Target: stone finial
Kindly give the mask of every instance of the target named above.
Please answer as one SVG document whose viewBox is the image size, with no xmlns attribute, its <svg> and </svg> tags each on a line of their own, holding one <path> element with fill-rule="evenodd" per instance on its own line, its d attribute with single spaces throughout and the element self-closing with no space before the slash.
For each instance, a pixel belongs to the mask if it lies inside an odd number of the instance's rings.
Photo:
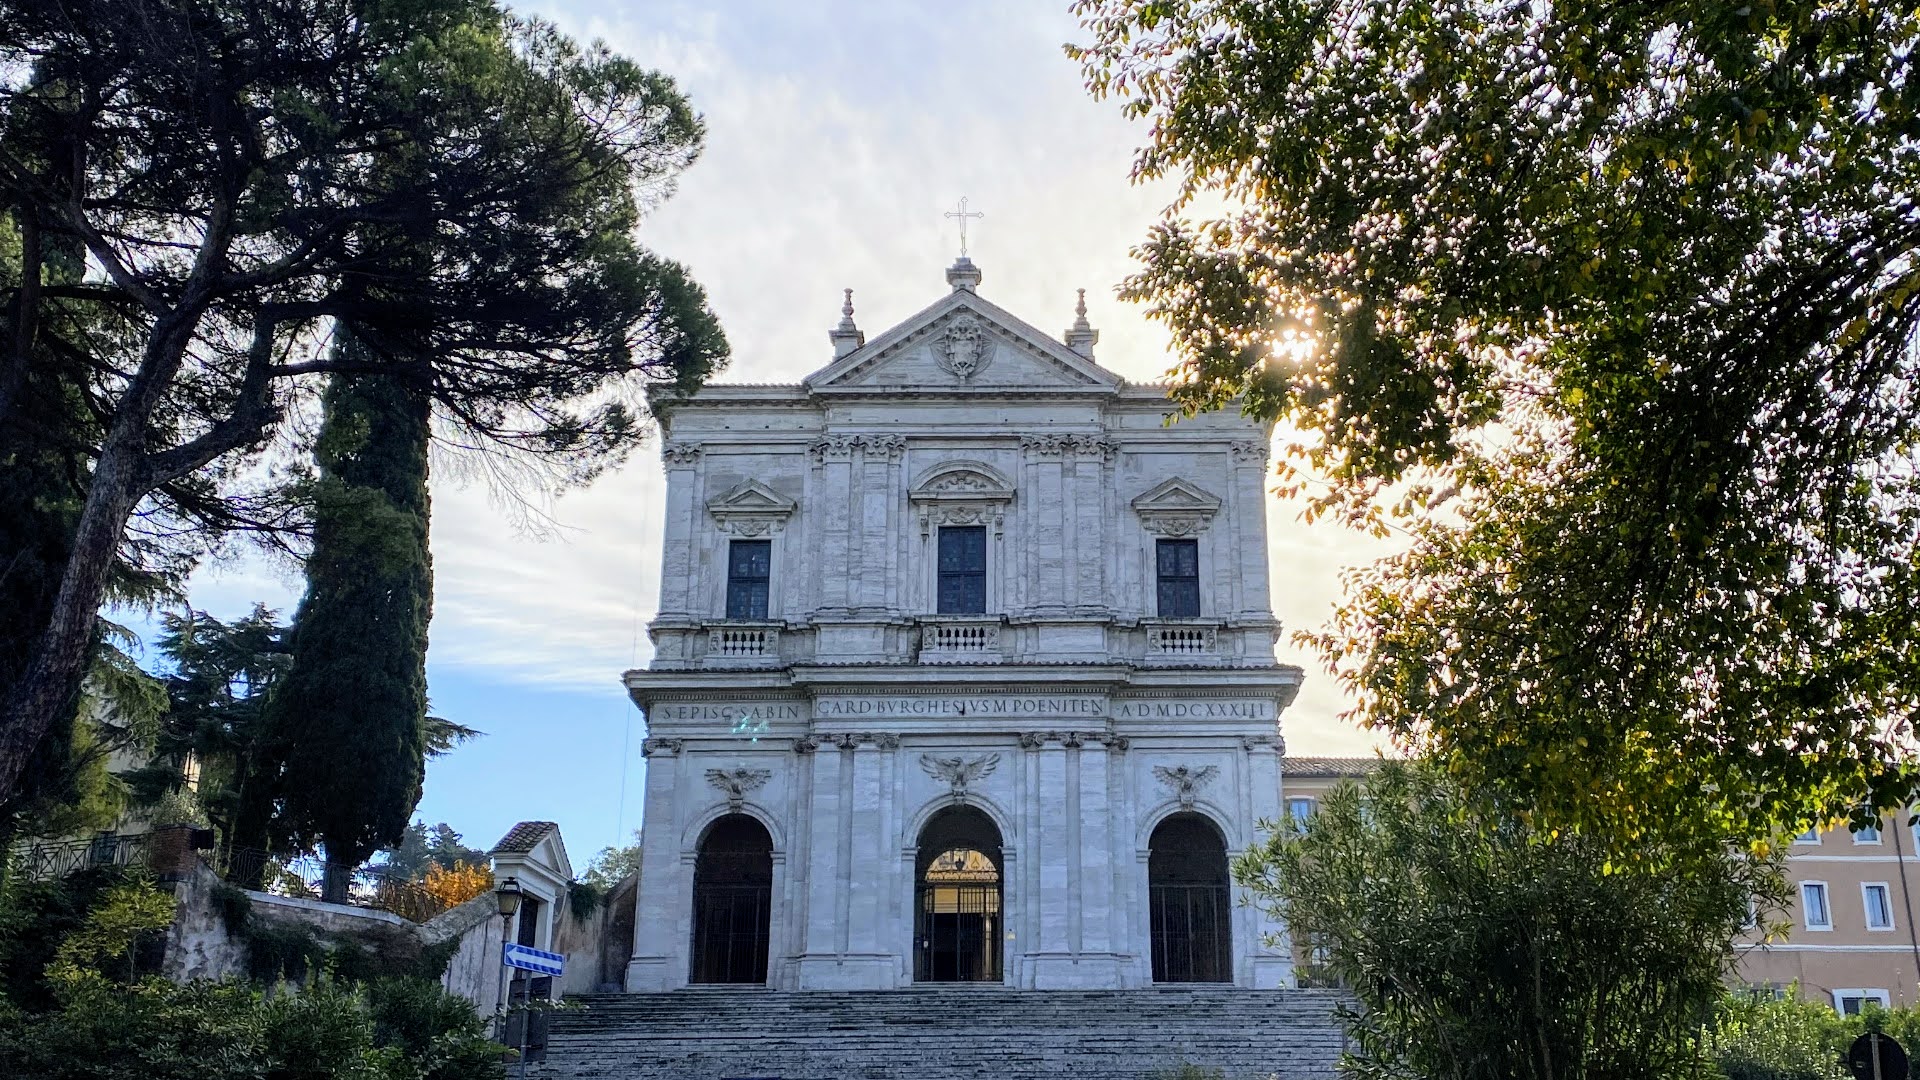
<svg viewBox="0 0 1920 1080">
<path fill-rule="evenodd" d="M 843 357 L 863 346 L 865 342 L 864 333 L 859 330 L 854 321 L 854 310 L 852 300 L 852 288 L 844 289 L 844 298 L 841 321 L 829 336 L 834 347 L 836 359 Z"/>
<path fill-rule="evenodd" d="M 1075 352 L 1089 359 L 1093 359 L 1093 346 L 1099 341 L 1099 332 L 1091 327 L 1087 318 L 1087 309 L 1085 299 L 1085 289 L 1077 289 L 1078 298 L 1075 309 L 1076 318 L 1071 328 L 1065 332 L 1064 339 L 1067 346 Z"/>
<path fill-rule="evenodd" d="M 946 280 L 955 292 L 964 291 L 975 294 L 982 279 L 981 270 L 966 256 L 962 256 L 946 271 Z"/>
</svg>

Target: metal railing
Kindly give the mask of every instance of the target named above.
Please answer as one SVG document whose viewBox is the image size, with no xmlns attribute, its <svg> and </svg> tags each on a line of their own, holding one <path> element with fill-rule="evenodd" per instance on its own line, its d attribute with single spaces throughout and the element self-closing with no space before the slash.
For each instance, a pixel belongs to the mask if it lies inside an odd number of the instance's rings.
<svg viewBox="0 0 1920 1080">
<path fill-rule="evenodd" d="M 343 904 L 388 912 L 421 924 L 454 906 L 447 899 L 437 896 L 409 877 L 374 865 L 330 868 L 323 858 L 309 855 L 287 855 L 247 849 L 236 849 L 226 852 L 216 868 L 227 882 L 272 895 Z"/>
<path fill-rule="evenodd" d="M 61 878 L 80 871 L 102 867 L 121 867 L 144 864 L 147 858 L 147 834 L 114 834 L 108 833 L 84 840 L 33 843 L 15 848 L 10 872 L 26 880 L 47 880 Z"/>
</svg>

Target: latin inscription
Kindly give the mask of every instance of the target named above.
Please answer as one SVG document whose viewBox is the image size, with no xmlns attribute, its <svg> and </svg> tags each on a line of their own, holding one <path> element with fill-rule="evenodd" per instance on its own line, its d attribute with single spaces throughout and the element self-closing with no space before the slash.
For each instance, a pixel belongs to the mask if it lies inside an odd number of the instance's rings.
<svg viewBox="0 0 1920 1080">
<path fill-rule="evenodd" d="M 665 722 L 711 722 L 728 724 L 734 733 L 752 736 L 767 733 L 773 721 L 802 721 L 806 718 L 804 705 L 797 702 L 722 702 L 718 703 L 658 703 L 651 710 L 652 718 Z"/>
<path fill-rule="evenodd" d="M 1271 702 L 1256 700 L 1199 701 L 1158 700 L 1117 701 L 1114 705 L 1114 716 L 1123 719 L 1154 719 L 1175 720 L 1216 719 L 1229 720 L 1248 719 L 1257 720 L 1272 719 L 1275 714 Z"/>
<path fill-rule="evenodd" d="M 875 717 L 1068 717 L 1104 718 L 1107 714 L 1106 700 L 1096 697 L 1056 696 L 991 695 L 955 697 L 823 697 L 816 702 L 816 717 L 820 719 Z"/>
</svg>

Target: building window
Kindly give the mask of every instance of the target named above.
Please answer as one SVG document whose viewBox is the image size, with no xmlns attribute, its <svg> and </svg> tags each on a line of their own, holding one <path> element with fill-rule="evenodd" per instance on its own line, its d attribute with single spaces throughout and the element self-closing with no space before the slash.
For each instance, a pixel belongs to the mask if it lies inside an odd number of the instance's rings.
<svg viewBox="0 0 1920 1080">
<path fill-rule="evenodd" d="M 1288 816 L 1297 832 L 1305 829 L 1306 822 L 1314 813 L 1315 799 L 1304 797 L 1297 797 L 1287 799 L 1287 806 Z"/>
<path fill-rule="evenodd" d="M 1814 826 L 1799 834 L 1794 839 L 1794 843 L 1816 845 L 1820 844 L 1821 840 L 1818 826 Z"/>
<path fill-rule="evenodd" d="M 944 526 L 939 529 L 937 567 L 938 575 L 937 614 L 981 614 L 986 612 L 986 529 L 982 526 Z"/>
<path fill-rule="evenodd" d="M 1826 882 L 1802 882 L 1801 887 L 1801 895 L 1803 910 L 1803 922 L 1806 930 L 1832 930 L 1832 925 Z"/>
<path fill-rule="evenodd" d="M 762 620 L 768 618 L 771 545 L 770 540 L 734 540 L 730 542 L 726 610 L 726 617 L 730 619 L 751 619 Z"/>
<path fill-rule="evenodd" d="M 1835 1009 L 1844 1016 L 1858 1016 L 1869 1001 L 1885 1008 L 1890 1006 L 1890 996 L 1885 989 L 1835 989 L 1833 993 Z"/>
<path fill-rule="evenodd" d="M 1863 883 L 1862 888 L 1866 925 L 1869 930 L 1890 930 L 1894 928 L 1889 889 L 1887 883 Z"/>
<path fill-rule="evenodd" d="M 1863 826 L 1853 829 L 1852 835 L 1854 844 L 1881 844 L 1881 837 L 1880 830 L 1877 823 Z"/>
<path fill-rule="evenodd" d="M 1158 613 L 1162 618 L 1190 618 L 1200 616 L 1200 604 L 1197 541 L 1193 539 L 1160 539 L 1156 545 L 1156 565 Z"/>
</svg>

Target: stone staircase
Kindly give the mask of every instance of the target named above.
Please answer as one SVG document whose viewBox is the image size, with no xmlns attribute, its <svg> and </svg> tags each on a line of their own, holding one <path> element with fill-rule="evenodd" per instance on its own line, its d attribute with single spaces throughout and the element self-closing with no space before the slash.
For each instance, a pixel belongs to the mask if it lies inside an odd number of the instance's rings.
<svg viewBox="0 0 1920 1080">
<path fill-rule="evenodd" d="M 1341 995 L 1325 990 L 1244 991 L 1228 987 L 1161 988 L 1118 991 L 1033 991 L 947 986 L 864 992 L 790 992 L 740 988 L 696 988 L 665 993 L 593 995 L 577 999 L 584 1008 L 553 1014 L 548 1060 L 527 1068 L 527 1076 L 551 1080 L 972 1080 L 1141 1080 L 1184 1063 L 1222 1070 L 1230 1080 L 1323 1080 L 1331 1078 L 1343 1045 L 1343 1029 L 1332 1015 Z"/>
</svg>

